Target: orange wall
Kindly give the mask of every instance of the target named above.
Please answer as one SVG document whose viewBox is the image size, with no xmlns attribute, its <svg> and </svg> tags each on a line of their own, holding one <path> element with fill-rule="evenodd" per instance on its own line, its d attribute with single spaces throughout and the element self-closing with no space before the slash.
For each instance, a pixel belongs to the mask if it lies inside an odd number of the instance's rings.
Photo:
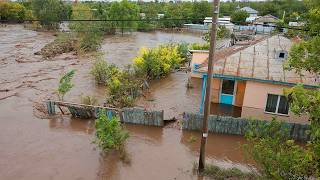
<svg viewBox="0 0 320 180">
<path fill-rule="evenodd" d="M 191 77 L 196 77 L 201 78 L 203 77 L 198 74 L 194 74 L 192 73 L 194 69 L 194 64 L 202 64 L 208 57 L 208 53 L 206 52 L 193 52 L 192 55 L 192 59 L 190 64 L 191 70 Z"/>
<path fill-rule="evenodd" d="M 246 87 L 246 81 L 237 81 L 236 94 L 234 105 L 240 107 L 244 106 L 243 105 L 244 98 Z"/>
<path fill-rule="evenodd" d="M 289 122 L 304 123 L 308 123 L 307 117 L 305 116 L 300 116 L 302 117 L 297 116 L 290 112 L 288 116 L 281 115 L 277 115 L 266 113 L 264 112 L 266 104 L 267 98 L 267 93 L 272 94 L 283 95 L 283 89 L 286 88 L 291 88 L 288 86 L 271 84 L 267 83 L 262 83 L 251 81 L 247 81 L 246 84 L 246 89 L 245 91 L 243 104 L 242 111 L 242 117 L 247 118 L 251 117 L 263 120 L 271 120 L 273 116 L 274 117 L 276 116 L 279 120 L 283 120 Z"/>
</svg>

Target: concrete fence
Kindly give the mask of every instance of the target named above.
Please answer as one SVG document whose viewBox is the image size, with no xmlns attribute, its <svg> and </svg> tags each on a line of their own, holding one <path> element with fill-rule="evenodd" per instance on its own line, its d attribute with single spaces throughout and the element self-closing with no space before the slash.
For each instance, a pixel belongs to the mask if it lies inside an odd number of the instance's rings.
<svg viewBox="0 0 320 180">
<path fill-rule="evenodd" d="M 228 134 L 239 135 L 245 135 L 247 129 L 250 122 L 248 119 L 228 117 L 229 116 L 222 116 L 210 115 L 208 121 L 208 128 L 209 132 Z M 308 125 L 299 124 L 293 123 L 289 123 L 285 122 L 284 127 L 288 129 L 290 137 L 296 140 L 305 141 L 309 139 L 308 131 L 311 127 Z M 182 129 L 193 130 L 201 130 L 203 121 L 203 114 L 184 113 L 182 123 Z M 271 121 L 254 121 L 259 125 L 264 125 Z"/>
</svg>

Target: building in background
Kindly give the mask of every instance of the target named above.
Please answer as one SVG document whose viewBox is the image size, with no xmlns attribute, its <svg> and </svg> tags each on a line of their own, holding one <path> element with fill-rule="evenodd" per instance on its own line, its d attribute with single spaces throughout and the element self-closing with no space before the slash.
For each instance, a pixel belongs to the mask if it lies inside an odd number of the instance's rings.
<svg viewBox="0 0 320 180">
<path fill-rule="evenodd" d="M 211 98 L 213 114 L 235 116 L 233 117 L 254 118 L 264 120 L 270 120 L 275 116 L 282 120 L 299 123 L 308 123 L 307 117 L 300 117 L 296 116 L 289 111 L 289 103 L 283 93 L 284 88 L 289 88 L 299 83 L 304 84 L 306 88 L 318 89 L 319 79 L 313 74 L 307 72 L 303 72 L 303 76 L 295 73 L 294 71 L 285 70 L 284 65 L 288 56 L 288 52 L 293 43 L 291 40 L 279 35 L 253 40 L 242 46 L 233 46 L 217 51 L 216 56 L 217 60 L 214 65 L 212 94 Z M 202 101 L 200 107 L 200 111 L 202 111 L 204 100 L 206 86 L 208 55 L 208 51 L 196 50 L 192 52 L 191 70 L 190 79 L 193 86 L 202 86 Z"/>
</svg>

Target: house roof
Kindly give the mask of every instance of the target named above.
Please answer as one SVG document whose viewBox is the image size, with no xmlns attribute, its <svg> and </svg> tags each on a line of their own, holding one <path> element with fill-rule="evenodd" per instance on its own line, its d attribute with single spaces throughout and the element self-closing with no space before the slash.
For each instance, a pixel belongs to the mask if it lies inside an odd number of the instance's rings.
<svg viewBox="0 0 320 180">
<path fill-rule="evenodd" d="M 270 14 L 263 16 L 258 18 L 253 21 L 256 23 L 274 23 L 278 22 L 279 19 L 276 17 Z"/>
<path fill-rule="evenodd" d="M 250 7 L 244 7 L 239 10 L 244 11 L 245 11 L 249 13 L 250 14 L 257 14 L 258 12 L 258 11 Z"/>
<path fill-rule="evenodd" d="M 271 82 L 280 82 L 286 84 L 293 84 L 302 83 L 306 85 L 318 87 L 319 81 L 320 79 L 315 75 L 308 72 L 302 72 L 302 75 L 300 75 L 291 70 L 292 71 L 286 70 L 284 68 L 286 60 L 280 59 L 277 57 L 280 52 L 288 52 L 293 43 L 290 39 L 284 37 L 279 35 L 276 35 L 271 37 L 262 39 L 252 43 L 249 45 L 240 47 L 238 46 L 232 46 L 232 47 L 223 49 L 217 52 L 216 56 L 218 60 L 214 64 L 214 69 L 213 74 L 221 76 L 235 77 L 247 79 L 253 79 Z M 198 72 L 207 73 L 207 67 L 208 59 L 201 64 L 199 66 Z"/>
</svg>

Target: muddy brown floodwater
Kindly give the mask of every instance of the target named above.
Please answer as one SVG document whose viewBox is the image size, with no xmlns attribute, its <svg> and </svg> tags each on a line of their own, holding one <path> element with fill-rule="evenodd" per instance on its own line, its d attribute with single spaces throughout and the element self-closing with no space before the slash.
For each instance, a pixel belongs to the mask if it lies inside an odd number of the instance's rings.
<svg viewBox="0 0 320 180">
<path fill-rule="evenodd" d="M 40 119 L 34 108 L 35 104 L 41 100 L 55 96 L 54 92 L 61 74 L 70 69 L 76 69 L 76 75 L 74 79 L 75 87 L 65 98 L 69 101 L 79 102 L 79 96 L 83 94 L 96 96 L 103 102 L 104 88 L 96 86 L 89 72 L 92 62 L 90 57 L 77 57 L 71 54 L 63 54 L 50 60 L 44 60 L 39 56 L 33 54 L 38 51 L 47 43 L 53 41 L 54 37 L 51 33 L 40 33 L 25 29 L 20 25 L 9 25 L 0 27 L 0 165 L 0 179 L 30 179 L 34 180 L 53 179 L 117 179 L 137 179 L 141 180 L 158 179 L 198 179 L 192 172 L 193 162 L 197 161 L 200 133 L 166 127 L 162 128 L 145 126 L 125 125 L 131 135 L 125 147 L 131 160 L 130 164 L 123 163 L 115 152 L 104 156 L 92 142 L 94 137 L 94 120 L 73 119 L 68 116 L 60 116 L 49 119 Z M 187 90 L 184 85 L 187 78 L 185 73 L 180 72 L 171 75 L 166 79 L 152 83 L 150 93 L 146 101 L 141 100 L 139 105 L 164 109 L 168 116 L 175 116 L 185 111 L 197 111 L 199 104 L 199 91 L 195 89 Z M 137 33 L 129 37 L 107 37 L 101 49 L 106 52 L 106 60 L 120 65 L 129 64 L 141 45 L 151 47 L 159 43 L 166 42 L 172 39 L 189 42 L 202 41 L 199 36 L 188 34 L 178 34 L 159 32 L 153 33 Z M 245 170 L 249 166 L 239 146 L 246 142 L 242 137 L 214 134 L 209 134 L 206 160 L 224 167 L 236 166 Z M 195 142 L 189 141 L 196 138 Z"/>
</svg>

